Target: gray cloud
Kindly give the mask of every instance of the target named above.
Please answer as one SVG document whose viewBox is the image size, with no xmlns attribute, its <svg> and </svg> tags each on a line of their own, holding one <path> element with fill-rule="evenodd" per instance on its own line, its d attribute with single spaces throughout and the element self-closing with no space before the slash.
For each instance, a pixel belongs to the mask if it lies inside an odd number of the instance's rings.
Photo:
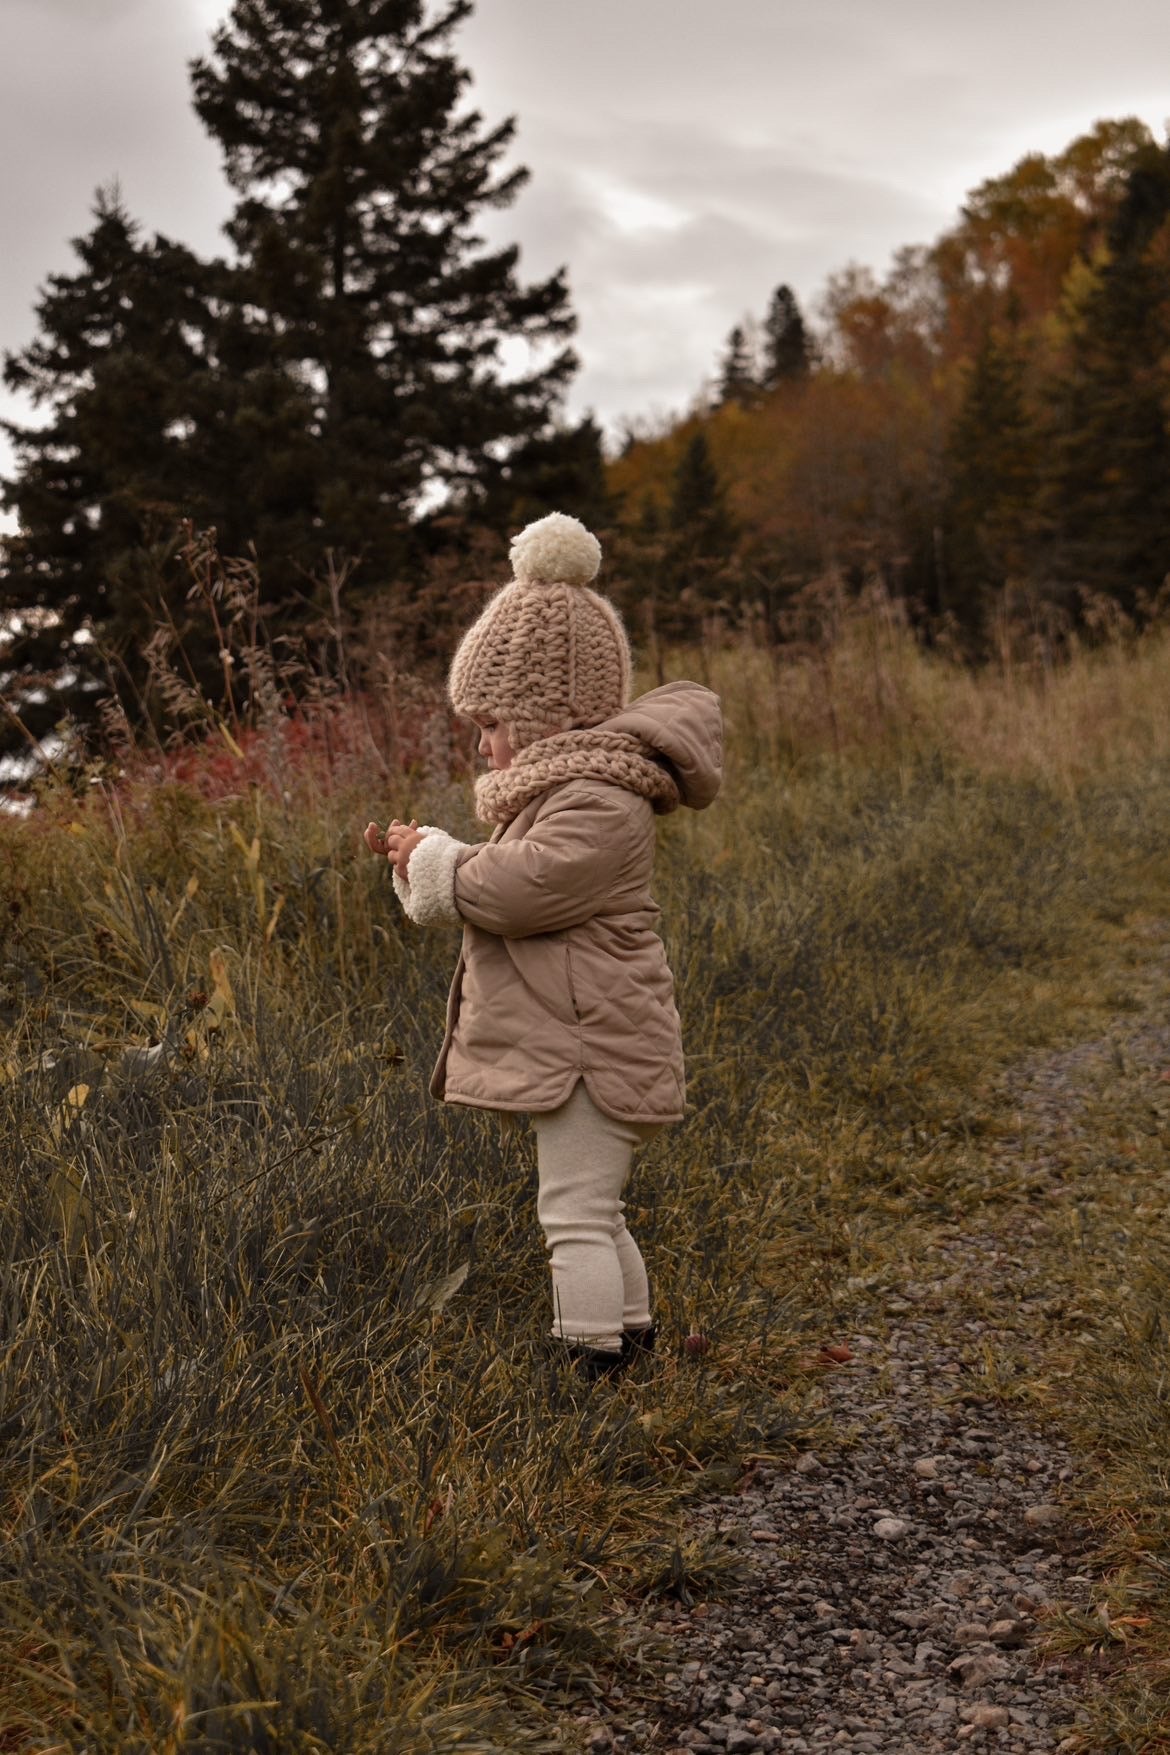
<svg viewBox="0 0 1170 1755">
<path fill-rule="evenodd" d="M 535 170 L 534 182 L 510 218 L 535 269 L 568 261 L 581 324 L 582 371 L 573 400 L 607 415 L 683 405 L 713 366 L 728 329 L 747 309 L 760 312 L 778 280 L 790 281 L 807 307 L 814 304 L 829 272 L 854 259 L 882 268 L 899 245 L 931 240 L 952 220 L 966 191 L 1031 150 L 1058 150 L 1100 116 L 1137 113 L 1159 128 L 1165 101 L 1156 71 L 1170 60 L 1170 11 L 1141 0 L 1118 0 L 1106 16 L 1094 0 L 1066 0 L 1057 17 L 1047 0 L 988 0 L 976 10 L 924 0 L 785 0 L 723 0 L 719 7 L 692 0 L 552 0 L 486 0 L 465 31 L 464 48 L 476 73 L 476 96 L 488 114 L 518 113 L 520 156 Z M 622 228 L 607 209 L 605 183 L 642 203 L 647 224 Z M 655 206 L 684 216 L 674 229 L 654 222 Z"/>
<path fill-rule="evenodd" d="M 1140 114 L 1159 131 L 1167 108 L 1163 71 L 1170 62 L 1170 9 L 1144 0 L 1062 0 L 984 0 L 979 8 L 910 0 L 659 0 L 481 0 L 457 47 L 476 75 L 471 95 L 489 122 L 518 115 L 517 156 L 534 174 L 516 207 L 484 224 L 490 238 L 519 238 L 528 276 L 569 265 L 583 367 L 572 401 L 607 418 L 683 406 L 713 367 L 729 327 L 748 310 L 761 311 L 774 284 L 787 279 L 810 307 L 829 272 L 854 258 L 882 268 L 897 245 L 930 240 L 951 220 L 966 190 L 1032 149 L 1057 150 L 1102 115 Z M 4 55 L 0 63 L 0 140 L 5 162 L 0 223 L 7 258 L 0 293 L 0 346 L 20 346 L 32 336 L 34 291 L 49 273 L 70 268 L 67 238 L 87 229 L 94 186 L 119 176 L 129 208 L 145 224 L 207 251 L 222 247 L 218 229 L 230 206 L 215 151 L 190 111 L 187 67 L 227 0 L 4 0 Z M 26 412 L 0 397 L 5 413 Z"/>
<path fill-rule="evenodd" d="M 212 250 L 229 205 L 218 167 L 218 153 L 190 110 L 187 60 L 205 47 L 210 5 L 192 0 L 5 0 L 4 54 L 0 61 L 0 148 L 5 166 L 0 213 L 6 260 L 0 292 L 0 345 L 10 348 L 26 342 L 34 329 L 31 308 L 36 289 L 51 272 L 69 271 L 74 262 L 67 241 L 88 229 L 95 188 L 119 180 L 129 209 L 150 230 L 158 230 Z"/>
</svg>

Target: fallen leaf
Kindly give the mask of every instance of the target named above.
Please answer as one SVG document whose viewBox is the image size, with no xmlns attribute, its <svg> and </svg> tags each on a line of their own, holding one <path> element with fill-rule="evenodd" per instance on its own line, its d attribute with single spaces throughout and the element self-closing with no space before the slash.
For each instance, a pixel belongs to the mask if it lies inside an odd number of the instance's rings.
<svg viewBox="0 0 1170 1755">
<path fill-rule="evenodd" d="M 421 1289 L 414 1299 L 414 1308 L 428 1308 L 434 1311 L 439 1311 L 462 1286 L 467 1278 L 470 1264 L 464 1263 L 429 1287 Z"/>
</svg>

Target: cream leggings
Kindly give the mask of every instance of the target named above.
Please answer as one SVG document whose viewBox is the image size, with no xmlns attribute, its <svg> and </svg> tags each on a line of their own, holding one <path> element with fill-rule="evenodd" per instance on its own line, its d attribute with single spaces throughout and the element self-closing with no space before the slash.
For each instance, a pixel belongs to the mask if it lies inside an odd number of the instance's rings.
<svg viewBox="0 0 1170 1755">
<path fill-rule="evenodd" d="M 539 1183 L 538 1215 L 551 1258 L 554 1337 L 606 1350 L 620 1349 L 622 1329 L 646 1327 L 651 1322 L 647 1276 L 639 1249 L 625 1226 L 622 1194 L 635 1149 L 653 1137 L 662 1125 L 615 1120 L 596 1108 L 582 1080 L 557 1110 L 530 1116 L 536 1133 Z"/>
</svg>

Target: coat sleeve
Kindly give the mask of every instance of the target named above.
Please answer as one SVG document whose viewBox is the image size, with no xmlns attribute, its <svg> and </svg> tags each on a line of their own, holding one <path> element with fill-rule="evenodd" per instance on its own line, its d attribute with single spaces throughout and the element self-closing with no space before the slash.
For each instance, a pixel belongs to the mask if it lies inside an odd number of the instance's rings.
<svg viewBox="0 0 1170 1755">
<path fill-rule="evenodd" d="M 470 846 L 431 826 L 423 826 L 420 832 L 423 838 L 414 849 L 407 864 L 407 880 L 403 880 L 392 866 L 393 888 L 408 917 L 414 924 L 422 926 L 460 924 L 460 916 L 454 901 L 454 879 L 459 860 L 464 854 L 477 851 L 479 844 Z"/>
<path fill-rule="evenodd" d="M 633 796 L 617 788 L 591 789 L 587 792 L 560 794 L 521 839 L 486 843 L 459 855 L 454 878 L 454 903 L 460 915 L 475 925 L 508 939 L 568 929 L 594 916 L 622 876 L 630 858 L 647 831 L 630 807 Z"/>
</svg>

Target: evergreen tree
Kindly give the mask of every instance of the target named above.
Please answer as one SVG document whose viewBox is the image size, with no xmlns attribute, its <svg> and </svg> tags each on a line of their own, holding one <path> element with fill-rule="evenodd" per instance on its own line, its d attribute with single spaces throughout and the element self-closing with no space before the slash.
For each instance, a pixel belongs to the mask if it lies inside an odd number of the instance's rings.
<svg viewBox="0 0 1170 1755">
<path fill-rule="evenodd" d="M 697 553 L 723 553 L 732 536 L 731 522 L 727 512 L 724 493 L 705 432 L 699 428 L 684 449 L 674 472 L 668 519 L 670 528 L 679 535 L 687 537 Z"/>
<path fill-rule="evenodd" d="M 667 557 L 669 543 L 659 502 L 651 491 L 643 491 L 634 506 L 623 508 L 626 514 L 606 545 L 606 591 L 618 606 L 658 683 L 666 682 L 661 637 L 674 622 L 674 591 L 668 582 L 674 576 Z"/>
<path fill-rule="evenodd" d="M 764 356 L 762 382 L 765 389 L 772 389 L 781 383 L 801 379 L 807 375 L 812 365 L 813 349 L 796 297 L 788 285 L 782 284 L 774 291 L 764 322 Z"/>
<path fill-rule="evenodd" d="M 488 496 L 484 506 L 489 523 L 514 531 L 551 510 L 560 510 L 578 518 L 592 529 L 606 529 L 616 517 L 616 502 L 608 486 L 601 430 L 591 415 L 574 425 L 561 426 L 528 439 L 512 453 L 502 470 L 499 484 Z"/>
<path fill-rule="evenodd" d="M 744 404 L 751 401 L 758 390 L 751 347 L 743 325 L 736 325 L 729 334 L 724 355 L 720 365 L 718 399 L 722 405 L 733 401 Z"/>
<path fill-rule="evenodd" d="M 673 616 L 664 616 L 662 631 L 669 636 L 692 634 L 695 616 L 703 607 L 721 600 L 730 551 L 735 534 L 721 482 L 704 432 L 700 427 L 689 440 L 676 465 L 667 517 L 668 531 L 666 562 L 677 600 Z"/>
<path fill-rule="evenodd" d="M 1046 506 L 1051 522 L 1053 564 L 1058 584 L 1068 594 L 1085 588 L 1114 597 L 1127 611 L 1161 587 L 1170 572 L 1170 302 L 1165 268 L 1170 256 L 1170 148 L 1149 144 L 1137 154 L 1108 234 L 1107 253 L 1073 322 L 1068 361 L 1053 390 Z"/>
<path fill-rule="evenodd" d="M 485 250 L 474 229 L 481 213 L 512 202 L 528 173 L 495 170 L 515 132 L 511 120 L 485 131 L 479 112 L 459 111 L 468 78 L 448 47 L 452 33 L 471 11 L 470 0 L 451 0 L 432 18 L 422 0 L 236 0 L 207 57 L 192 66 L 196 111 L 225 152 L 227 174 L 240 199 L 228 228 L 240 260 L 223 363 L 240 376 L 277 366 L 296 391 L 310 392 L 302 431 L 289 434 L 282 464 L 263 491 L 255 487 L 251 514 L 269 583 L 318 566 L 325 548 L 365 556 L 360 581 L 373 587 L 397 576 L 410 545 L 409 521 L 438 494 L 451 491 L 466 505 L 498 484 L 502 460 L 519 444 L 548 429 L 575 360 L 562 344 L 573 328 L 563 272 L 528 287 L 517 279 L 517 247 Z M 501 366 L 501 344 L 518 340 L 532 344 L 537 357 L 528 372 L 508 377 Z"/>
<path fill-rule="evenodd" d="M 114 189 L 98 192 L 93 230 L 73 243 L 81 265 L 76 273 L 51 277 L 38 302 L 39 336 L 25 351 L 5 356 L 4 381 L 48 414 L 42 426 L 3 423 L 16 452 L 16 476 L 4 484 L 4 503 L 19 519 L 19 531 L 5 540 L 0 582 L 0 615 L 14 631 L 6 656 L 6 692 L 32 734 L 40 737 L 66 713 L 85 719 L 107 683 L 104 653 L 131 688 L 143 680 L 142 644 L 157 614 L 160 593 L 181 613 L 172 553 L 181 516 L 205 517 L 209 508 L 190 487 L 191 410 L 207 368 L 208 272 L 189 251 L 159 236 L 145 243 Z M 0 730 L 5 748 L 18 736 L 10 720 Z"/>
<path fill-rule="evenodd" d="M 949 493 L 938 607 L 950 610 L 972 632 L 981 627 L 989 597 L 1025 570 L 1029 545 L 1035 535 L 1035 504 L 1038 464 L 1038 441 L 1026 387 L 1026 356 L 1014 336 L 990 330 L 970 367 L 963 399 L 950 436 L 947 461 Z"/>
</svg>

